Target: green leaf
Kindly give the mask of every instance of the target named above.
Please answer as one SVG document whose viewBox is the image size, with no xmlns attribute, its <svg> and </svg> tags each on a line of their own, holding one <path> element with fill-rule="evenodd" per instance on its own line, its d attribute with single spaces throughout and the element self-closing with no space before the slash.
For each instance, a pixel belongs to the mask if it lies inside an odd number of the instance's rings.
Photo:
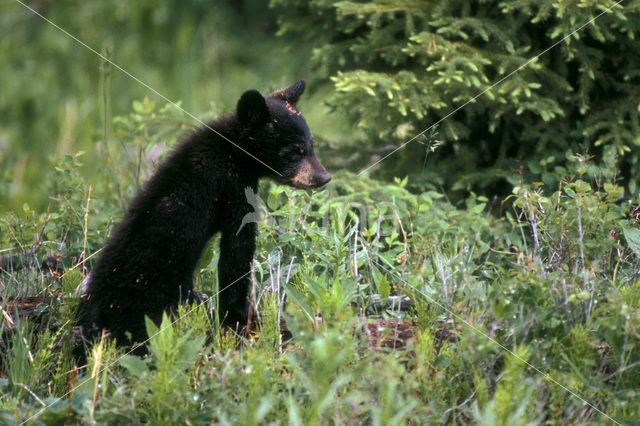
<svg viewBox="0 0 640 426">
<path fill-rule="evenodd" d="M 178 370 L 183 370 L 192 366 L 193 366 L 200 356 L 200 351 L 205 342 L 206 336 L 203 335 L 192 338 L 188 335 L 184 335 L 180 340 L 178 345 L 179 349 L 178 355 L 176 361 L 176 366 Z"/>
<path fill-rule="evenodd" d="M 215 238 L 211 238 L 206 245 L 199 263 L 199 269 L 203 269 L 209 266 L 214 256 L 214 248 Z"/>
<path fill-rule="evenodd" d="M 379 293 L 382 300 L 386 300 L 389 297 L 391 289 L 387 277 L 383 273 L 377 283 Z"/>
<path fill-rule="evenodd" d="M 144 111 L 144 107 L 141 101 L 133 101 L 133 107 L 134 111 L 138 112 L 142 112 Z"/>
<path fill-rule="evenodd" d="M 310 306 L 307 302 L 304 294 L 297 289 L 293 285 L 287 284 L 284 287 L 284 288 L 288 298 L 302 310 L 309 320 L 314 321 L 314 316 Z"/>
<path fill-rule="evenodd" d="M 65 292 L 66 293 L 70 293 L 75 292 L 78 287 L 82 281 L 82 275 L 79 269 L 75 268 L 69 270 L 64 273 L 62 280 L 62 286 Z"/>
<path fill-rule="evenodd" d="M 478 214 L 482 213 L 485 209 L 486 205 L 486 203 L 481 203 L 473 206 L 471 209 L 474 214 Z"/>
<path fill-rule="evenodd" d="M 151 339 L 157 335 L 162 328 L 159 329 L 155 324 L 149 317 L 145 316 L 145 322 L 147 333 L 150 338 Z M 164 324 L 165 314 L 164 316 L 163 314 L 163 326 Z"/>
<path fill-rule="evenodd" d="M 145 361 L 140 358 L 136 356 L 126 354 L 120 360 L 120 365 L 124 367 L 130 374 L 138 378 L 141 378 L 145 375 L 149 374 L 149 369 Z"/>
<path fill-rule="evenodd" d="M 451 359 L 446 355 L 438 355 L 435 363 L 438 368 L 445 368 L 451 365 Z"/>
<path fill-rule="evenodd" d="M 623 227 L 623 231 L 625 239 L 631 250 L 640 258 L 640 230 L 633 228 L 627 227 Z"/>
<path fill-rule="evenodd" d="M 580 300 L 585 300 L 589 299 L 590 295 L 589 292 L 585 291 L 583 291 L 578 293 L 577 292 L 576 297 Z"/>
</svg>

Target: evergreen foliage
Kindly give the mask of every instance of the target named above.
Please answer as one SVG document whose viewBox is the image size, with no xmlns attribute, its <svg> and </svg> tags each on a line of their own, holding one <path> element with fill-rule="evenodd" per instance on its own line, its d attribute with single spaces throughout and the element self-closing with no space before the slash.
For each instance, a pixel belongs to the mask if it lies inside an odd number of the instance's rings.
<svg viewBox="0 0 640 426">
<path fill-rule="evenodd" d="M 488 191 L 510 192 L 501 182 L 523 163 L 535 178 L 552 185 L 560 179 L 566 151 L 614 156 L 628 189 L 635 193 L 640 170 L 638 109 L 640 105 L 640 44 L 636 39 L 640 26 L 640 1 L 627 1 L 617 5 L 615 0 L 525 0 L 511 1 L 489 0 L 428 0 L 320 1 L 272 0 L 272 5 L 286 5 L 289 14 L 280 19 L 280 33 L 305 36 L 315 48 L 313 58 L 322 77 L 331 79 L 336 88 L 328 103 L 341 114 L 347 114 L 377 147 L 399 146 L 445 117 L 438 130 L 438 138 L 445 143 L 430 158 L 422 179 L 456 189 L 484 188 Z M 427 153 L 423 138 L 419 138 L 395 156 L 401 157 L 381 164 L 392 175 L 421 172 Z M 369 164 L 381 155 L 369 145 L 369 155 L 362 163 Z M 450 112 L 470 101 L 468 105 L 448 118 Z"/>
</svg>

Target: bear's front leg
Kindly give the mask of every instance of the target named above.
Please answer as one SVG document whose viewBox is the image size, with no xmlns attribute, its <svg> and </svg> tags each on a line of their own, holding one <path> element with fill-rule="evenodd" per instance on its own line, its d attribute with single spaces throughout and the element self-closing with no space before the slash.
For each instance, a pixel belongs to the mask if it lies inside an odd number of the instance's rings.
<svg viewBox="0 0 640 426">
<path fill-rule="evenodd" d="M 247 325 L 249 304 L 248 295 L 249 286 L 251 281 L 250 271 L 255 249 L 255 240 L 256 226 L 255 222 L 242 224 L 238 221 L 233 221 L 224 225 L 227 229 L 222 232 L 220 245 L 221 251 L 218 267 L 219 303 L 218 316 L 221 324 L 232 327 L 238 331 Z"/>
</svg>

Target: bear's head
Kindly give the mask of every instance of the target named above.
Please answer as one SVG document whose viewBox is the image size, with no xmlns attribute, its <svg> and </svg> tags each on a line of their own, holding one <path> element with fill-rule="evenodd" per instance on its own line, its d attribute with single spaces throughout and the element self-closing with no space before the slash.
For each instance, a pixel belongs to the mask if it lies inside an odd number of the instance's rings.
<svg viewBox="0 0 640 426">
<path fill-rule="evenodd" d="M 241 138 L 243 147 L 249 152 L 265 164 L 255 162 L 255 166 L 262 170 L 261 175 L 267 176 L 281 183 L 304 189 L 318 188 L 330 181 L 331 177 L 315 156 L 313 148 L 314 140 L 305 120 L 297 109 L 296 104 L 305 89 L 305 81 L 301 80 L 291 86 L 276 92 L 265 98 L 257 90 L 249 90 L 242 95 L 237 106 L 237 118 L 243 129 Z"/>
</svg>

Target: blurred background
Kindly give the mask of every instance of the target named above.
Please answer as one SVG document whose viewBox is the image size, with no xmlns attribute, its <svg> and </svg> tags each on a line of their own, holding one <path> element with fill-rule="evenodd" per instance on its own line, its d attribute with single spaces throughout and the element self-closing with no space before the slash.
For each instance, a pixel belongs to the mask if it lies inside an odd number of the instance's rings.
<svg viewBox="0 0 640 426">
<path fill-rule="evenodd" d="M 310 50 L 297 43 L 295 36 L 276 37 L 278 11 L 263 1 L 212 1 L 198 0 L 160 2 L 149 0 L 131 2 L 111 1 L 88 2 L 43 0 L 27 2 L 34 9 L 171 100 L 180 102 L 186 110 L 205 120 L 232 111 L 241 93 L 251 87 L 265 92 L 286 86 L 305 77 L 313 87 L 313 72 L 309 62 Z M 112 118 L 129 114 L 134 100 L 148 99 L 164 106 L 165 101 L 18 3 L 9 1 L 0 6 L 0 165 L 0 211 L 14 210 L 21 211 L 25 202 L 37 210 L 44 209 L 49 201 L 44 184 L 55 160 L 71 152 L 85 151 L 83 174 L 89 184 L 104 172 L 104 146 L 113 144 L 120 149 Z M 312 128 L 321 129 L 327 108 L 306 95 L 300 104 Z M 185 119 L 193 127 L 199 123 Z"/>
<path fill-rule="evenodd" d="M 371 170 L 374 177 L 385 180 L 408 177 L 407 187 L 413 191 L 436 189 L 456 203 L 471 192 L 504 198 L 522 178 L 555 187 L 571 175 L 567 164 L 591 159 L 592 172 L 620 184 L 620 195 L 636 194 L 640 168 L 640 87 L 639 2 L 619 5 L 613 0 L 572 2 L 521 0 L 515 8 L 510 2 L 469 0 L 310 2 L 295 0 L 185 1 L 62 1 L 32 0 L 28 5 L 191 113 L 206 120 L 232 111 L 241 92 L 253 87 L 267 93 L 305 77 L 309 85 L 300 107 L 319 143 L 319 157 L 333 170 L 364 170 L 402 145 L 403 149 Z M 46 208 L 50 196 L 45 184 L 55 162 L 66 154 L 83 151 L 81 174 L 89 185 L 102 177 L 114 181 L 113 168 L 106 167 L 115 153 L 126 154 L 133 142 L 122 137 L 136 133 L 136 114 L 159 110 L 166 102 L 15 1 L 4 1 L 0 9 L 0 211 L 22 211 L 25 203 L 38 211 Z M 147 146 L 175 143 L 180 134 L 155 135 L 153 142 L 143 130 L 139 136 Z M 185 131 L 198 124 L 184 116 L 178 118 Z M 146 115 L 142 123 L 146 126 L 156 118 Z"/>
</svg>

